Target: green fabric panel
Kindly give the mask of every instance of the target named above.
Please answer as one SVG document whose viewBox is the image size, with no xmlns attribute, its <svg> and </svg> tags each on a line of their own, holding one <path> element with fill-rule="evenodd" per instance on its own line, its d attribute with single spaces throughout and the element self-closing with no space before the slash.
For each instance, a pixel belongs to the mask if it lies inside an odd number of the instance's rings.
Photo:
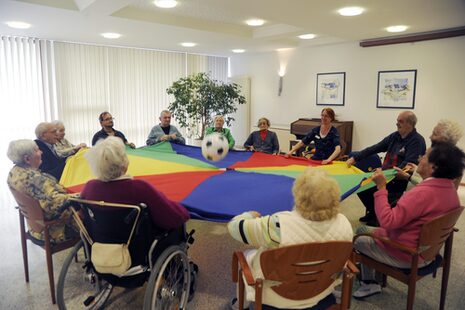
<svg viewBox="0 0 465 310">
<path fill-rule="evenodd" d="M 137 149 L 126 148 L 127 154 L 129 155 L 145 157 L 163 161 L 176 163 L 188 165 L 197 167 L 206 168 L 217 168 L 209 163 L 182 155 L 177 154 L 172 148 L 170 143 L 164 142 L 157 144 Z"/>
</svg>

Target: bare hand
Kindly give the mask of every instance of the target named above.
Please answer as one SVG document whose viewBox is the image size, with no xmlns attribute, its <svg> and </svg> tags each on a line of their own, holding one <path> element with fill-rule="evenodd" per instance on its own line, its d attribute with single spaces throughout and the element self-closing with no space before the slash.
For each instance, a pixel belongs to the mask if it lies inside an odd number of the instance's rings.
<svg viewBox="0 0 465 310">
<path fill-rule="evenodd" d="M 254 152 L 255 150 L 256 149 L 252 146 L 250 146 L 249 145 L 248 150 Z"/>
<path fill-rule="evenodd" d="M 331 162 L 332 161 L 325 159 L 327 160 L 322 160 L 321 164 L 324 165 L 330 164 Z"/>
<path fill-rule="evenodd" d="M 383 173 L 381 169 L 382 168 L 377 168 L 371 177 L 373 181 L 377 186 L 378 190 L 385 189 L 386 187 L 387 182 L 386 178 Z"/>
<path fill-rule="evenodd" d="M 134 143 L 128 143 L 128 146 L 133 149 L 135 149 L 135 147 L 136 147 Z"/>
<path fill-rule="evenodd" d="M 408 180 L 410 178 L 411 174 L 397 167 L 392 167 L 398 172 L 395 175 L 396 178 L 402 180 Z"/>
<path fill-rule="evenodd" d="M 353 157 L 349 158 L 346 162 L 346 163 L 349 168 L 356 163 L 355 159 Z"/>
<path fill-rule="evenodd" d="M 176 140 L 177 138 L 176 134 L 174 133 L 169 136 L 170 140 Z"/>
<path fill-rule="evenodd" d="M 161 141 L 165 141 L 169 140 L 169 135 L 163 135 L 160 139 Z"/>
</svg>

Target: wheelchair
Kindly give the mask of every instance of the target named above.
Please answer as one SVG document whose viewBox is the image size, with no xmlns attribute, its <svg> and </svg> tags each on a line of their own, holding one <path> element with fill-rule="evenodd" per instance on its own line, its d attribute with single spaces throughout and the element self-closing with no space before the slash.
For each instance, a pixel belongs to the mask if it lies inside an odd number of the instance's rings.
<svg viewBox="0 0 465 310">
<path fill-rule="evenodd" d="M 187 234 L 184 226 L 177 230 L 166 232 L 157 231 L 152 225 L 146 205 L 137 206 L 102 202 L 70 198 L 68 204 L 80 229 L 81 240 L 76 244 L 63 263 L 57 286 L 57 301 L 59 309 L 102 309 L 115 286 L 133 288 L 142 286 L 147 282 L 142 309 L 185 309 L 192 296 L 195 282 L 195 277 L 198 267 L 187 257 L 187 249 L 194 240 L 192 236 L 194 231 Z M 128 270 L 122 274 L 100 273 L 92 261 L 92 242 L 111 244 L 123 244 L 127 242 L 131 260 L 131 264 Z"/>
</svg>

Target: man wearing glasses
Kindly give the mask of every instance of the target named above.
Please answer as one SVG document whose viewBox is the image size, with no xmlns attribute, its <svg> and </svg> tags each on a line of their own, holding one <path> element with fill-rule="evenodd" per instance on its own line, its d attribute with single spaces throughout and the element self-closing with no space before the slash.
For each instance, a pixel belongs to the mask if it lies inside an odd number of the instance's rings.
<svg viewBox="0 0 465 310">
<path fill-rule="evenodd" d="M 55 150 L 54 145 L 58 140 L 57 131 L 57 127 L 51 123 L 43 122 L 38 124 L 35 130 L 35 133 L 37 138 L 35 141 L 42 153 L 42 161 L 39 167 L 40 170 L 53 176 L 58 180 L 60 180 L 65 164 L 65 159 L 58 156 Z"/>
<path fill-rule="evenodd" d="M 112 116 L 109 112 L 102 112 L 99 116 L 100 125 L 102 126 L 102 129 L 96 133 L 93 137 L 92 142 L 92 146 L 93 146 L 101 139 L 105 139 L 109 136 L 114 136 L 118 137 L 123 140 L 124 144 L 132 148 L 136 148 L 135 147 L 134 143 L 129 143 L 123 133 L 113 128 L 114 122 L 113 123 L 114 118 Z"/>
<path fill-rule="evenodd" d="M 385 137 L 382 141 L 359 152 L 355 152 L 354 156 L 346 160 L 349 167 L 358 161 L 368 157 L 368 156 L 382 152 L 386 152 L 382 167 L 383 170 L 392 168 L 396 166 L 402 169 L 409 163 L 418 164 L 418 158 L 425 153 L 426 147 L 425 140 L 416 130 L 417 118 L 413 112 L 409 111 L 405 111 L 398 114 L 396 125 L 398 130 Z M 370 226 L 378 226 L 377 220 L 374 209 L 374 199 L 373 195 L 376 191 L 376 187 L 358 193 L 360 199 L 366 208 L 366 215 L 358 219 L 362 222 L 366 222 Z M 389 193 L 388 199 L 389 203 L 393 203 L 400 197 L 407 187 L 408 181 L 398 178 L 396 178 L 387 184 L 387 188 Z"/>
</svg>

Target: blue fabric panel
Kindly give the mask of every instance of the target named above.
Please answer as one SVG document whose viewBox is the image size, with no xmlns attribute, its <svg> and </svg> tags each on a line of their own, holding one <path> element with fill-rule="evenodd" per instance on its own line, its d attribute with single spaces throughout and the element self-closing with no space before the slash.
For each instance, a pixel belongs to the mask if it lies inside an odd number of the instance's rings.
<svg viewBox="0 0 465 310">
<path fill-rule="evenodd" d="M 245 173 L 231 170 L 227 170 L 222 174 L 209 178 L 193 190 L 193 192 L 181 202 L 189 211 L 193 218 L 219 222 L 227 222 L 233 217 L 246 211 L 256 210 L 262 215 L 267 215 L 281 211 L 292 210 L 294 202 L 291 189 L 295 179 L 284 176 L 254 173 L 249 172 Z"/>
<path fill-rule="evenodd" d="M 238 162 L 248 160 L 252 156 L 253 152 L 241 151 L 230 150 L 225 158 L 217 162 L 209 161 L 202 156 L 201 148 L 195 146 L 183 145 L 171 143 L 173 150 L 178 154 L 183 155 L 203 161 L 208 163 L 216 167 L 221 168 L 226 168 Z"/>
</svg>

